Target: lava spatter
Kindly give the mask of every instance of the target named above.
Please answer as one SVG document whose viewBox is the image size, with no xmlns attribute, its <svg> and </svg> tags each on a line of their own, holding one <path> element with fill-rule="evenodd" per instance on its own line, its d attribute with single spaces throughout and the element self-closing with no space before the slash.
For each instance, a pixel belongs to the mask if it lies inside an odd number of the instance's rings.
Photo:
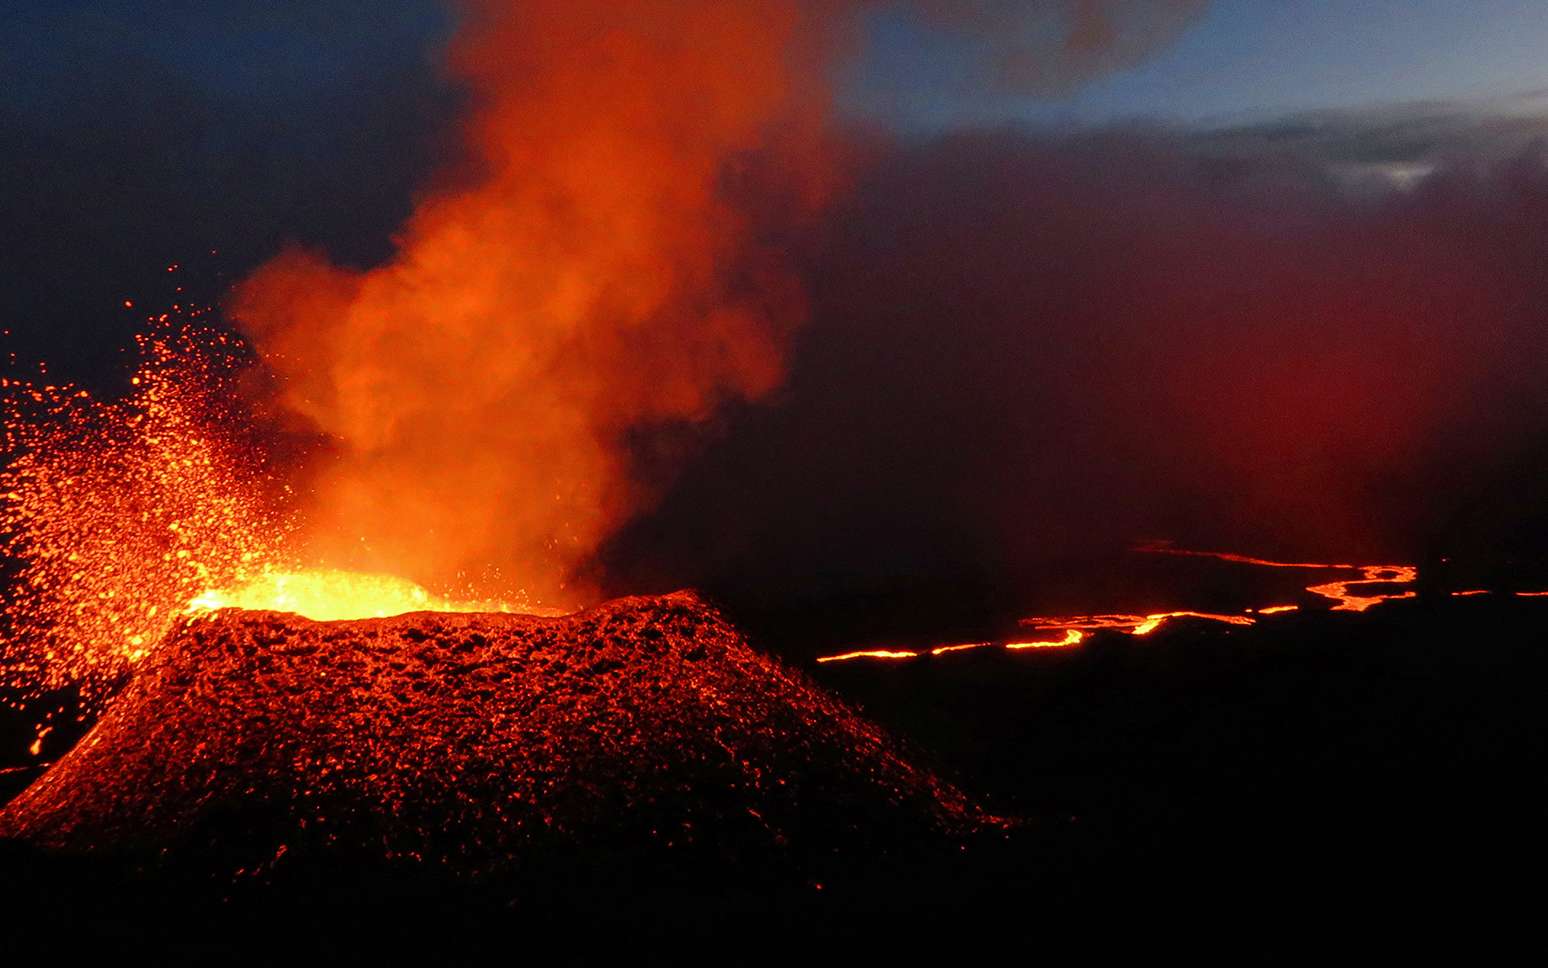
<svg viewBox="0 0 1548 968">
<path fill-rule="evenodd" d="M 37 378 L 3 378 L 6 465 L 0 473 L 0 531 L 12 576 L 6 587 L 4 646 L 0 656 L 0 683 L 11 697 L 34 698 L 65 688 L 79 689 L 89 704 L 99 700 L 176 625 L 189 602 L 208 588 L 241 583 L 274 561 L 284 528 L 264 507 L 265 471 L 260 451 L 244 444 L 246 429 L 232 407 L 232 382 L 246 351 L 239 339 L 189 320 L 165 315 L 137 340 L 139 361 L 123 399 L 103 399 L 77 387 L 49 382 L 41 366 Z"/>
<path fill-rule="evenodd" d="M 414 611 L 539 611 L 521 601 L 435 592 L 402 577 L 345 571 L 305 557 L 295 547 L 296 516 L 285 505 L 288 486 L 270 470 L 260 429 L 242 408 L 235 385 L 252 361 L 243 340 L 201 320 L 207 311 L 180 306 L 146 320 L 147 330 L 136 338 L 134 367 L 126 394 L 112 399 L 48 379 L 45 365 L 34 374 L 2 377 L 5 465 L 0 472 L 0 548 L 9 570 L 4 603 L 4 639 L 0 646 L 0 700 L 13 708 L 40 706 L 61 690 L 77 694 L 88 715 L 101 710 L 105 700 L 186 616 L 231 607 L 292 612 L 323 620 L 389 616 Z M 40 737 L 57 713 L 38 709 Z"/>
<path fill-rule="evenodd" d="M 424 613 L 382 620 L 318 623 L 291 616 L 230 610 L 183 621 L 77 747 L 0 813 L 0 834 L 56 848 L 143 850 L 200 863 L 213 842 L 245 853 L 230 863 L 340 849 L 477 871 L 510 867 L 552 846 L 615 843 L 773 857 L 798 842 L 804 855 L 876 846 L 878 836 L 910 843 L 996 822 L 954 787 L 905 759 L 879 729 L 793 671 L 754 651 L 716 612 L 690 593 L 625 599 L 565 618 Z M 241 837 L 220 825 L 241 824 Z"/>
</svg>

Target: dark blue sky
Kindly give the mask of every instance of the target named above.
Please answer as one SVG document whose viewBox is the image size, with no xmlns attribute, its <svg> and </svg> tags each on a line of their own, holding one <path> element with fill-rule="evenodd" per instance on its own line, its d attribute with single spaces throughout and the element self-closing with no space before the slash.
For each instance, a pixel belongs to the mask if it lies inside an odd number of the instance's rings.
<svg viewBox="0 0 1548 968">
<path fill-rule="evenodd" d="M 361 3 L 350 0 L 223 0 L 219 3 L 167 0 L 149 4 L 135 0 L 0 0 L 5 30 L 0 32 L 0 76 L 6 80 L 6 100 L 64 98 L 72 91 L 68 76 L 75 70 L 97 71 L 151 64 L 170 79 L 224 96 L 300 97 L 357 80 L 364 74 L 429 63 L 451 20 L 440 0 L 397 0 L 381 3 Z"/>
<path fill-rule="evenodd" d="M 953 80 L 966 71 L 972 46 L 929 34 L 895 13 L 876 16 L 870 56 L 852 75 L 851 106 L 930 127 L 1009 118 L 1097 123 L 1134 116 L 1190 121 L 1416 100 L 1501 96 L 1548 85 L 1548 4 L 1537 0 L 1217 0 L 1176 42 L 1137 67 L 1097 81 L 1067 97 L 1047 98 L 970 95 L 954 90 Z"/>
<path fill-rule="evenodd" d="M 1181 37 L 1138 66 L 1057 97 L 995 96 L 963 89 L 974 49 L 970 43 L 929 32 L 893 10 L 874 16 L 867 56 L 848 71 L 846 101 L 851 110 L 927 127 L 1009 120 L 1101 122 L 1135 116 L 1192 120 L 1413 100 L 1497 96 L 1548 85 L 1548 5 L 1537 0 L 1217 0 Z M 450 18 L 440 0 L 363 3 L 336 0 L 199 3 L 192 0 L 3 0 L 4 31 L 0 33 L 0 75 L 12 100 L 66 96 L 56 74 L 84 57 L 156 64 L 184 82 L 224 96 L 298 97 L 358 82 L 362 76 L 428 60 L 448 31 Z"/>
</svg>

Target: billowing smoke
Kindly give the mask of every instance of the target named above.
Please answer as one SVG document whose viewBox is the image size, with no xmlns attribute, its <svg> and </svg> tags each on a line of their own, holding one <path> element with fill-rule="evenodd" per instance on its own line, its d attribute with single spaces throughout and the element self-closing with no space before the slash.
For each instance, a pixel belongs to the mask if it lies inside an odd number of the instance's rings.
<svg viewBox="0 0 1548 968">
<path fill-rule="evenodd" d="M 421 201 L 388 264 L 363 272 L 336 267 L 320 254 L 292 250 L 261 269 L 241 289 L 234 309 L 279 380 L 283 404 L 337 442 L 339 453 L 320 463 L 304 503 L 312 553 L 327 561 L 434 581 L 505 581 L 541 600 L 558 601 L 567 575 L 641 500 L 621 460 L 620 441 L 634 426 L 665 421 L 702 422 L 726 399 L 760 397 L 782 380 L 784 339 L 804 317 L 802 290 L 768 235 L 816 209 L 828 175 L 817 141 L 825 100 L 805 5 L 791 0 L 704 3 L 673 0 L 618 4 L 604 0 L 470 2 L 450 62 L 477 102 L 466 128 L 467 164 Z M 761 199 L 762 211 L 738 202 L 743 195 Z"/>
<path fill-rule="evenodd" d="M 300 487 L 309 553 L 328 564 L 398 574 L 439 585 L 471 584 L 560 603 L 586 595 L 566 583 L 609 534 L 650 504 L 663 460 L 641 473 L 642 446 L 670 456 L 729 403 L 762 398 L 784 381 L 788 339 L 807 318 L 807 291 L 789 255 L 792 239 L 810 228 L 838 181 L 828 116 L 828 68 L 834 52 L 852 45 L 854 20 L 872 3 L 817 4 L 798 0 L 469 0 L 448 60 L 471 95 L 462 162 L 424 194 L 387 264 L 364 271 L 336 266 L 325 253 L 290 250 L 262 268 L 240 288 L 233 307 L 273 374 L 280 407 L 334 442 Z M 918 12 L 950 27 L 977 22 L 1012 40 L 996 70 L 1007 83 L 1051 89 L 1128 61 L 1147 45 L 1136 38 L 1170 35 L 1193 4 L 917 4 Z"/>
</svg>

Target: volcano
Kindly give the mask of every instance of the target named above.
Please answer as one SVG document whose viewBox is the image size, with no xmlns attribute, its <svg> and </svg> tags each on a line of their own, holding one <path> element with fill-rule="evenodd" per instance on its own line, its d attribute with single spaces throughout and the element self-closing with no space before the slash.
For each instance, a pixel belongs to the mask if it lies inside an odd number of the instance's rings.
<svg viewBox="0 0 1548 968">
<path fill-rule="evenodd" d="M 566 617 L 422 612 L 385 619 L 319 622 L 288 614 L 229 609 L 180 623 L 76 748 L 0 813 L 0 835 L 57 850 L 153 855 L 225 874 L 262 871 L 305 858 L 365 857 L 465 874 L 512 871 L 555 852 L 616 849 L 711 856 L 721 862 L 776 870 L 784 857 L 836 854 L 951 838 L 995 821 L 958 789 L 908 759 L 884 732 L 789 668 L 755 651 L 717 611 L 692 593 L 622 599 Z"/>
</svg>

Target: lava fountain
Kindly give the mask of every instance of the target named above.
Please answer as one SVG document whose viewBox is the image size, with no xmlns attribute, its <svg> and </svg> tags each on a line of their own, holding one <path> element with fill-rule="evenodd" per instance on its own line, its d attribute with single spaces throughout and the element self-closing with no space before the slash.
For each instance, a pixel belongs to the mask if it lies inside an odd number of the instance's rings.
<svg viewBox="0 0 1548 968">
<path fill-rule="evenodd" d="M 272 474 L 263 444 L 239 407 L 234 383 L 250 360 L 242 339 L 202 322 L 202 310 L 156 317 L 137 342 L 139 361 L 123 399 L 100 399 L 82 388 L 47 381 L 46 366 L 33 377 L 4 379 L 7 464 L 0 474 L 0 526 L 13 573 L 7 588 L 2 683 L 12 701 L 23 703 L 66 688 L 78 689 L 87 706 L 95 708 L 187 615 L 229 607 L 293 612 L 319 619 L 381 617 L 413 611 L 513 611 L 511 602 L 435 593 L 403 578 L 333 569 L 299 557 L 293 548 L 294 520 L 287 506 L 287 487 Z"/>
</svg>

